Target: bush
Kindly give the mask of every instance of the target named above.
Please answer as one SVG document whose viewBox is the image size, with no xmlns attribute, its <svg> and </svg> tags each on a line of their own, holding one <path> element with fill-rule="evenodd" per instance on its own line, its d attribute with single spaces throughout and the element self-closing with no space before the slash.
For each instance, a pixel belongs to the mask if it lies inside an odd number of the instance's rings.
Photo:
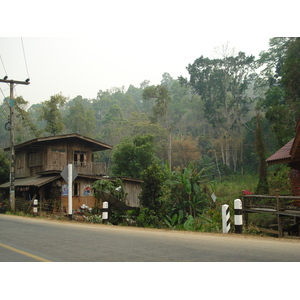
<svg viewBox="0 0 300 300">
<path fill-rule="evenodd" d="M 137 217 L 136 222 L 137 226 L 142 227 L 158 228 L 162 228 L 163 227 L 163 223 L 156 214 L 155 211 L 145 207 L 140 209 L 140 213 Z"/>
<path fill-rule="evenodd" d="M 86 222 L 95 223 L 102 223 L 102 216 L 100 215 L 92 215 L 90 216 L 86 216 L 85 219 Z"/>
</svg>

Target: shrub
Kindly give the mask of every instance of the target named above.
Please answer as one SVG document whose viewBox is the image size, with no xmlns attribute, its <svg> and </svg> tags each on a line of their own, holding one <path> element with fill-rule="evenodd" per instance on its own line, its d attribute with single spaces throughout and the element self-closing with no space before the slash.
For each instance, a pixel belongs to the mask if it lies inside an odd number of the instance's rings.
<svg viewBox="0 0 300 300">
<path fill-rule="evenodd" d="M 102 223 L 102 216 L 100 215 L 92 215 L 90 216 L 86 216 L 85 219 L 86 222 L 95 223 Z"/>
</svg>

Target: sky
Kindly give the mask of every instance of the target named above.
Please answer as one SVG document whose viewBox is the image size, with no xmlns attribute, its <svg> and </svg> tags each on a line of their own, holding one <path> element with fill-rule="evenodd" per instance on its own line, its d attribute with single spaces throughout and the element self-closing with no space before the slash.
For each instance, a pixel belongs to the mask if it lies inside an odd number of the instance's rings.
<svg viewBox="0 0 300 300">
<path fill-rule="evenodd" d="M 160 84 L 163 73 L 168 72 L 174 79 L 181 75 L 187 77 L 186 67 L 201 55 L 211 58 L 217 57 L 216 48 L 228 44 L 228 48 L 258 57 L 260 51 L 268 49 L 269 38 L 276 36 L 286 36 L 286 32 L 282 23 L 278 24 L 278 14 L 286 14 L 281 1 L 253 1 L 241 7 L 240 1 L 190 1 L 170 1 L 164 0 L 140 1 L 130 0 L 90 1 L 78 2 L 61 0 L 49 2 L 28 0 L 16 2 L 11 19 L 9 13 L 1 15 L 1 24 L 6 24 L 0 38 L 0 79 L 6 75 L 11 79 L 23 81 L 29 77 L 30 85 L 17 85 L 15 91 L 15 96 L 21 96 L 31 104 L 40 103 L 59 93 L 71 100 L 80 94 L 83 98 L 94 99 L 99 91 L 124 86 L 126 90 L 131 84 L 137 87 L 145 80 L 149 80 L 152 85 Z M 9 96 L 9 85 L 0 82 L 0 99 Z M 296 10 L 289 9 L 288 24 L 296 23 Z M 5 3 L 7 12 L 12 8 Z M 286 4 L 297 2 L 286 0 Z M 295 14 L 295 20 L 291 17 Z"/>
</svg>

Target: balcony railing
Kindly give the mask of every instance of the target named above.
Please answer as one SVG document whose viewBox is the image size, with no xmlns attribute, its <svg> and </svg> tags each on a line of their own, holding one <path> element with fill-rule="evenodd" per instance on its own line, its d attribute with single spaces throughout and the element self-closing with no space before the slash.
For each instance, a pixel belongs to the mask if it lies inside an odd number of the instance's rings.
<svg viewBox="0 0 300 300">
<path fill-rule="evenodd" d="M 87 175 L 106 175 L 107 170 L 106 165 L 106 163 L 102 162 L 73 162 L 73 166 L 78 174 Z"/>
</svg>

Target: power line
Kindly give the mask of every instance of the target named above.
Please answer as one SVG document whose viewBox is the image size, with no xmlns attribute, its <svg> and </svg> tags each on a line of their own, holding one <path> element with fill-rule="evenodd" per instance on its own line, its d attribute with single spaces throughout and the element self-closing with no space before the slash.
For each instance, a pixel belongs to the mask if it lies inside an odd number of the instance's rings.
<svg viewBox="0 0 300 300">
<path fill-rule="evenodd" d="M 5 100 L 6 97 L 1 87 L 0 89 L 2 94 Z"/>
<path fill-rule="evenodd" d="M 28 78 L 30 78 L 28 70 L 27 62 L 25 53 L 23 41 L 22 36 L 21 39 L 23 51 L 24 58 L 26 67 L 27 73 Z"/>
<path fill-rule="evenodd" d="M 0 57 L 2 63 L 3 69 L 4 67 L 5 74 L 7 77 L 7 72 L 2 59 L 1 54 Z"/>
</svg>

